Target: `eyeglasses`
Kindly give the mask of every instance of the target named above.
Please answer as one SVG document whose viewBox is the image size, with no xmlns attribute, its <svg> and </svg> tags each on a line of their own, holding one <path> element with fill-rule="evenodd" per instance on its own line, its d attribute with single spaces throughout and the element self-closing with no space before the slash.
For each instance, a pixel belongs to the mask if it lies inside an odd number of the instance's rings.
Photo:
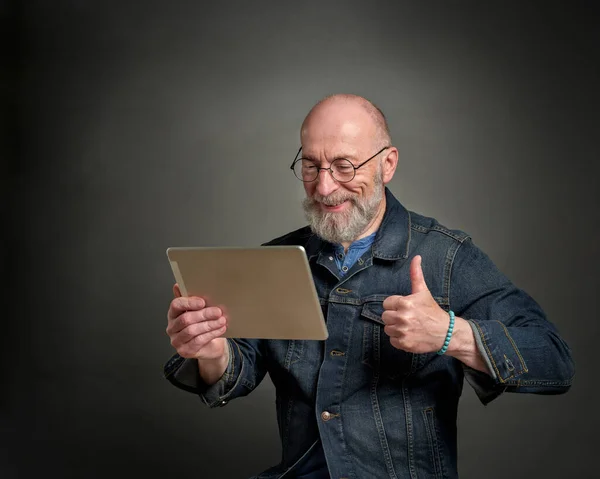
<svg viewBox="0 0 600 479">
<path fill-rule="evenodd" d="M 350 160 L 343 158 L 338 158 L 332 161 L 329 168 L 320 167 L 312 160 L 305 158 L 297 158 L 303 148 L 300 147 L 292 164 L 289 168 L 293 170 L 295 176 L 300 180 L 304 182 L 311 182 L 316 180 L 319 175 L 321 170 L 329 171 L 335 181 L 342 183 L 351 182 L 354 178 L 357 170 L 369 161 L 391 146 L 386 146 L 356 167 Z"/>
</svg>

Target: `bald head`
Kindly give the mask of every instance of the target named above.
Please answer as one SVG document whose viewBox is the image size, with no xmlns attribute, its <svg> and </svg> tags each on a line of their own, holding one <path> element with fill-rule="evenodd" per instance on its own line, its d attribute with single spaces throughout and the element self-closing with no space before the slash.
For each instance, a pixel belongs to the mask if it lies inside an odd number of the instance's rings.
<svg viewBox="0 0 600 479">
<path fill-rule="evenodd" d="M 315 105 L 310 111 L 302 124 L 301 135 L 302 145 L 307 136 L 312 136 L 313 130 L 319 130 L 318 134 L 334 136 L 336 135 L 361 136 L 371 142 L 370 148 L 378 149 L 391 144 L 390 134 L 386 119 L 382 111 L 370 101 L 361 96 L 350 94 L 335 94 L 325 98 Z"/>
</svg>

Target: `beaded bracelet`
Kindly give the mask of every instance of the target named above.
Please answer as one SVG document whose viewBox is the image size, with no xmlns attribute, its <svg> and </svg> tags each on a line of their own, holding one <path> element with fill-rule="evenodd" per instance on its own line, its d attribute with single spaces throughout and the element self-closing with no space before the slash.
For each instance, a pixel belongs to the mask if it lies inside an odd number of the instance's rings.
<svg viewBox="0 0 600 479">
<path fill-rule="evenodd" d="M 437 353 L 439 355 L 443 355 L 447 350 L 453 331 L 455 319 L 455 315 L 453 311 L 449 310 L 450 321 L 448 330 L 445 341 L 442 347 Z"/>
</svg>

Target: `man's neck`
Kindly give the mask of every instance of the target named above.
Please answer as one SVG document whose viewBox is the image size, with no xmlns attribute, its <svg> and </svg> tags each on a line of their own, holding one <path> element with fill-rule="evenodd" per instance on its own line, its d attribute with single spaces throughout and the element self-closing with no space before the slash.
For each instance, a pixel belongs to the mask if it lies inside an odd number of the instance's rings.
<svg viewBox="0 0 600 479">
<path fill-rule="evenodd" d="M 378 230 L 382 222 L 385 213 L 386 207 L 386 199 L 385 194 L 382 200 L 379 205 L 377 213 L 373 219 L 362 233 L 351 242 L 343 242 L 341 243 L 344 248 L 344 252 L 347 252 L 349 247 L 352 243 L 368 236 L 372 234 Z"/>
</svg>

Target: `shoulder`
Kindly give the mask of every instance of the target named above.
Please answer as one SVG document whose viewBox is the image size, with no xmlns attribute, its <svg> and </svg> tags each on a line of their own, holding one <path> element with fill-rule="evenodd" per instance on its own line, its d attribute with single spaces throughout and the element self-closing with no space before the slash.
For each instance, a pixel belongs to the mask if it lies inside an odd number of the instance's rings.
<svg viewBox="0 0 600 479">
<path fill-rule="evenodd" d="M 452 229 L 440 223 L 437 219 L 420 214 L 413 211 L 409 211 L 410 219 L 410 226 L 413 237 L 423 235 L 430 239 L 435 239 L 451 241 L 461 244 L 471 239 L 469 234 L 459 229 Z"/>
</svg>

